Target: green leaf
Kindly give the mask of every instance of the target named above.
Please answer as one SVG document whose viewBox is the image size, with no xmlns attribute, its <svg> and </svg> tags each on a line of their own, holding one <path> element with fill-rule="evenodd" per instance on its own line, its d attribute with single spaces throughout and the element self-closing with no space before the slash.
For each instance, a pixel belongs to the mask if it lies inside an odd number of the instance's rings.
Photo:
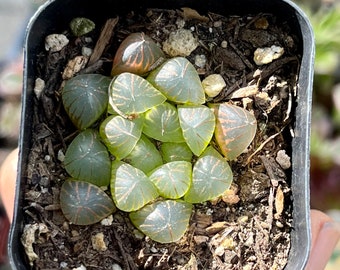
<svg viewBox="0 0 340 270">
<path fill-rule="evenodd" d="M 147 80 L 163 93 L 169 100 L 177 103 L 197 105 L 205 103 L 205 93 L 198 74 L 194 67 L 186 58 L 182 57 L 176 57 L 167 61 L 159 67 L 150 73 L 150 74 L 147 78 Z"/>
<path fill-rule="evenodd" d="M 177 199 L 182 197 L 188 190 L 191 183 L 192 166 L 190 162 L 184 161 L 172 161 L 174 162 L 167 163 L 157 168 L 150 173 L 149 178 L 154 184 L 157 188 L 160 195 L 165 198 Z"/>
<path fill-rule="evenodd" d="M 150 84 L 147 80 L 137 75 L 130 73 L 122 73 L 113 79 L 109 87 L 109 106 L 111 111 L 114 110 L 119 114 L 123 116 L 134 114 L 139 114 L 144 112 L 153 107 L 163 103 L 167 99 L 164 95 Z"/>
<path fill-rule="evenodd" d="M 192 152 L 186 143 L 177 143 L 165 142 L 161 144 L 160 151 L 164 161 L 166 163 L 173 161 L 186 161 L 191 162 L 193 154 Z"/>
<path fill-rule="evenodd" d="M 166 200 L 164 201 L 159 201 L 151 204 L 144 207 L 140 210 L 135 212 L 130 213 L 130 218 L 133 224 L 141 231 L 148 236 L 153 240 L 162 243 L 169 243 L 178 241 L 185 233 L 188 227 L 189 222 L 192 210 L 192 205 L 188 203 L 181 201 Z"/>
<path fill-rule="evenodd" d="M 231 169 L 229 165 L 223 158 L 213 147 L 209 146 L 199 158 L 193 167 L 192 184 L 188 191 L 184 196 L 184 200 L 191 203 L 201 203 L 205 201 L 211 200 L 221 195 L 229 188 L 231 184 L 233 179 L 233 175 Z"/>
<path fill-rule="evenodd" d="M 178 105 L 178 111 L 179 119 L 185 140 L 189 147 L 196 156 L 199 156 L 203 152 L 210 142 L 214 132 L 215 126 L 215 117 L 213 111 L 207 107 L 202 105 L 192 106 Z"/>
<path fill-rule="evenodd" d="M 99 119 L 99 118 L 106 110 L 108 102 L 108 87 L 111 81 L 109 77 L 97 74 L 84 74 L 72 78 L 66 82 L 62 92 L 62 99 L 64 107 L 73 124 L 79 129 L 82 130 L 89 127 Z"/>
<path fill-rule="evenodd" d="M 111 193 L 114 201 L 117 207 L 121 210 L 129 212 L 137 210 L 144 206 L 146 204 L 158 197 L 158 193 L 156 188 L 146 175 L 145 176 L 144 172 L 136 168 L 129 164 L 125 163 L 121 161 L 113 161 L 112 164 L 111 187 Z"/>
<path fill-rule="evenodd" d="M 141 137 L 132 151 L 124 160 L 126 162 L 141 170 L 145 173 L 147 173 L 164 163 L 163 162 L 162 157 L 160 153 L 156 147 L 143 133 Z"/>
<path fill-rule="evenodd" d="M 164 142 L 184 142 L 184 140 L 181 128 L 179 122 L 177 109 L 169 103 L 166 102 L 162 104 L 152 108 L 144 114 L 145 119 L 144 123 L 143 132 L 148 136 L 157 140 Z"/>
<path fill-rule="evenodd" d="M 220 104 L 213 104 L 209 105 L 214 109 L 216 120 L 215 137 L 217 144 L 218 144 L 222 154 L 229 160 L 232 160 L 239 156 L 243 152 L 244 152 L 253 140 L 255 136 L 257 127 L 257 123 L 256 119 L 253 114 L 246 110 L 240 107 L 226 103 Z"/>
<path fill-rule="evenodd" d="M 89 182 L 94 184 L 98 186 L 107 186 L 110 181 L 111 163 L 110 159 L 109 154 L 105 146 L 102 144 L 96 131 L 89 129 L 82 132 L 78 135 L 74 139 L 68 147 L 65 154 L 64 165 L 67 172 L 74 178 Z"/>
<path fill-rule="evenodd" d="M 116 209 L 111 198 L 103 191 L 98 187 L 94 185 L 87 182 L 70 179 L 64 182 L 61 188 L 60 193 L 60 203 L 61 209 L 63 213 L 68 220 L 74 224 L 79 225 L 88 225 L 96 223 L 113 213 Z"/>
<path fill-rule="evenodd" d="M 132 120 L 125 119 L 121 116 L 116 116 L 112 115 L 105 119 L 100 126 L 100 134 L 105 144 L 111 153 L 119 160 L 124 158 L 131 153 L 132 149 L 134 148 L 141 136 L 142 132 L 143 123 L 143 119 L 139 118 Z"/>
<path fill-rule="evenodd" d="M 158 45 L 149 37 L 140 31 L 139 33 L 133 33 L 126 37 L 121 44 L 118 49 L 116 53 L 113 61 L 113 65 L 111 73 L 112 76 L 117 75 L 124 72 L 130 72 L 139 75 L 144 75 L 150 71 L 155 68 L 164 61 L 165 57 L 164 53 Z"/>
</svg>

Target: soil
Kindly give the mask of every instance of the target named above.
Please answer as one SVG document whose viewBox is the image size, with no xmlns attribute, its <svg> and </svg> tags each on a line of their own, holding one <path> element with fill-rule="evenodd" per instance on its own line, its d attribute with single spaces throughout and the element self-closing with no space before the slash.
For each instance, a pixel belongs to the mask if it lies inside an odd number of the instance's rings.
<svg viewBox="0 0 340 270">
<path fill-rule="evenodd" d="M 46 82 L 40 97 L 34 96 L 33 135 L 27 171 L 24 212 L 26 225 L 32 229 L 31 239 L 25 237 L 24 242 L 33 248 L 28 255 L 35 259 L 30 262 L 34 269 L 283 269 L 287 262 L 290 248 L 290 233 L 292 229 L 292 206 L 290 185 L 291 173 L 290 159 L 292 130 L 299 64 L 298 38 L 292 34 L 286 22 L 279 22 L 272 14 L 250 14 L 244 17 L 236 16 L 225 17 L 214 13 L 199 15 L 190 9 L 176 10 L 158 10 L 152 9 L 143 14 L 130 13 L 126 16 L 109 21 L 106 29 L 101 25 L 97 25 L 95 30 L 86 36 L 75 38 L 67 28 L 64 32 L 70 40 L 69 44 L 59 52 L 41 52 L 38 56 L 38 77 Z M 89 226 L 78 226 L 70 223 L 64 218 L 59 205 L 59 189 L 67 175 L 60 160 L 68 145 L 78 133 L 63 110 L 60 94 L 63 82 L 62 74 L 68 61 L 81 54 L 82 46 L 93 48 L 97 55 L 80 73 L 98 73 L 109 75 L 115 51 L 121 42 L 129 33 L 143 31 L 161 45 L 171 32 L 181 26 L 192 31 L 199 41 L 199 47 L 187 57 L 196 67 L 202 79 L 210 74 L 217 73 L 222 75 L 227 85 L 220 94 L 214 98 L 214 102 L 229 102 L 245 108 L 254 113 L 258 122 L 258 129 L 254 140 L 245 153 L 230 163 L 233 169 L 234 181 L 230 190 L 215 201 L 195 205 L 188 231 L 178 243 L 160 244 L 139 233 L 130 222 L 127 213 L 117 211 L 103 222 Z M 255 49 L 273 45 L 284 47 L 284 53 L 281 57 L 265 65 L 256 65 L 253 59 Z M 202 68 L 195 65 L 195 55 L 206 55 L 206 63 Z M 100 246 L 94 243 L 95 236 L 103 236 Z"/>
</svg>

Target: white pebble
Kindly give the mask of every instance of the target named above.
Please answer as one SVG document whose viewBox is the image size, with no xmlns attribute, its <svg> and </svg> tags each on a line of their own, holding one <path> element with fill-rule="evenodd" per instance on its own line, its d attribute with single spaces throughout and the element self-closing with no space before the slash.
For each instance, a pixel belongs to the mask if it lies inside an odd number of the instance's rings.
<svg viewBox="0 0 340 270">
<path fill-rule="evenodd" d="M 226 88 L 226 84 L 223 78 L 220 74 L 212 74 L 208 76 L 202 81 L 202 85 L 205 92 L 209 97 L 214 97 L 218 95 L 223 89 L 225 86 Z"/>
<path fill-rule="evenodd" d="M 122 270 L 121 266 L 117 264 L 113 264 L 112 266 L 112 270 Z"/>
<path fill-rule="evenodd" d="M 197 48 L 198 44 L 197 40 L 193 35 L 190 30 L 184 29 L 179 29 L 175 31 L 170 33 L 168 38 L 163 44 L 163 49 L 168 55 L 172 57 L 181 56 L 189 56 L 193 50 L 194 51 Z"/>
<path fill-rule="evenodd" d="M 285 150 L 279 150 L 277 153 L 276 160 L 283 169 L 287 169 L 291 167 L 291 163 L 290 158 L 286 153 Z"/>
<path fill-rule="evenodd" d="M 40 78 L 37 78 L 35 81 L 34 92 L 37 98 L 40 99 L 42 92 L 45 86 L 45 81 Z"/>
<path fill-rule="evenodd" d="M 205 55 L 201 54 L 202 55 L 196 55 L 195 58 L 195 65 L 201 68 L 204 68 L 206 63 L 207 59 Z"/>
<path fill-rule="evenodd" d="M 111 226 L 113 222 L 113 216 L 111 215 L 106 218 L 102 219 L 100 223 L 102 224 L 100 225 L 107 226 Z"/>
<path fill-rule="evenodd" d="M 221 47 L 223 48 L 227 48 L 228 44 L 229 43 L 225 40 L 224 39 L 221 43 Z"/>
<path fill-rule="evenodd" d="M 83 48 L 82 46 L 82 55 L 86 57 L 90 57 L 93 51 L 92 49 L 84 46 Z"/>
<path fill-rule="evenodd" d="M 61 34 L 50 34 L 52 35 L 48 35 L 45 39 L 45 48 L 47 51 L 56 52 L 57 52 L 63 49 L 69 42 L 69 41 L 65 35 Z"/>
<path fill-rule="evenodd" d="M 65 158 L 65 154 L 63 153 L 62 149 L 60 149 L 57 154 L 57 157 L 59 161 L 63 162 Z"/>
<path fill-rule="evenodd" d="M 71 269 L 74 270 L 86 270 L 86 267 L 85 266 L 81 264 L 79 267 Z"/>
<path fill-rule="evenodd" d="M 270 63 L 274 60 L 277 59 L 282 56 L 284 52 L 284 48 L 282 47 L 276 46 L 274 45 L 270 47 L 260 48 L 256 49 L 256 50 L 254 53 L 254 62 L 258 65 L 262 65 Z"/>
</svg>

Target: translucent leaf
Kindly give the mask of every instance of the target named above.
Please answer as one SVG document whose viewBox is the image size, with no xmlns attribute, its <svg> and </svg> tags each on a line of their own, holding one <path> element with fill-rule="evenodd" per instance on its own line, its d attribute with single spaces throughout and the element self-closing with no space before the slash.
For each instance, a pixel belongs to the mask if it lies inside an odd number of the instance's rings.
<svg viewBox="0 0 340 270">
<path fill-rule="evenodd" d="M 149 109 L 162 103 L 167 99 L 162 93 L 152 86 L 148 81 L 141 77 L 137 75 L 130 73 L 122 73 L 113 79 L 109 87 L 109 107 L 110 107 L 118 113 L 124 116 L 127 115 L 143 113 Z"/>
<path fill-rule="evenodd" d="M 207 107 L 202 105 L 192 106 L 178 105 L 178 111 L 179 119 L 185 140 L 189 147 L 196 156 L 199 156 L 203 152 L 210 142 L 214 132 L 215 126 L 215 117 L 213 111 Z"/>
<path fill-rule="evenodd" d="M 65 110 L 73 123 L 78 129 L 82 130 L 89 127 L 98 120 L 101 115 L 105 112 L 108 102 L 108 87 L 111 81 L 111 78 L 96 74 L 84 74 L 72 78 L 66 82 L 62 92 L 62 99 Z"/>
<path fill-rule="evenodd" d="M 159 46 L 149 37 L 143 33 L 133 33 L 126 37 L 120 45 L 116 53 L 113 61 L 113 65 L 111 73 L 112 76 L 125 72 L 129 72 L 140 75 L 143 75 L 147 73 L 158 66 L 165 59 L 165 55 Z"/>
<path fill-rule="evenodd" d="M 192 167 L 191 163 L 186 161 L 172 161 L 174 162 L 167 163 L 157 168 L 150 173 L 149 178 L 154 184 L 157 188 L 160 195 L 165 198 L 177 199 L 182 197 L 188 190 L 191 183 Z"/>
<path fill-rule="evenodd" d="M 94 185 L 87 182 L 70 179 L 64 182 L 61 188 L 60 193 L 60 203 L 61 209 L 63 213 L 68 220 L 74 224 L 79 225 L 88 225 L 96 223 L 113 213 L 116 209 L 112 200 L 107 194 L 98 187 Z"/>
<path fill-rule="evenodd" d="M 188 227 L 189 222 L 192 210 L 192 205 L 182 201 L 167 200 L 163 201 L 159 201 L 151 204 L 144 207 L 138 211 L 130 213 L 130 218 L 133 224 L 141 231 L 148 236 L 153 240 L 162 243 L 169 243 L 178 241 L 185 233 Z"/>
<path fill-rule="evenodd" d="M 192 184 L 187 192 L 184 197 L 185 201 L 193 203 L 199 203 L 213 199 L 223 194 L 230 186 L 233 179 L 233 175 L 231 169 L 229 165 L 224 159 L 213 147 L 209 146 L 204 152 L 201 157 L 197 160 L 193 168 Z"/>
<path fill-rule="evenodd" d="M 109 154 L 106 148 L 101 142 L 97 132 L 93 130 L 89 129 L 82 132 L 78 135 L 74 139 L 68 147 L 65 154 L 64 165 L 67 172 L 74 178 L 89 182 L 94 184 L 98 186 L 107 186 L 110 181 L 111 163 L 110 159 Z"/>
<path fill-rule="evenodd" d="M 189 104 L 196 105 L 205 103 L 205 94 L 198 73 L 194 67 L 186 58 L 182 57 L 176 57 L 167 61 L 159 67 L 150 73 L 147 79 L 152 84 L 158 89 L 171 101 L 178 103 L 185 104 Z"/>
<path fill-rule="evenodd" d="M 155 168 L 163 164 L 162 156 L 156 147 L 143 133 L 141 137 L 132 151 L 124 160 L 126 162 L 141 170 L 145 173 L 149 172 Z"/>
<path fill-rule="evenodd" d="M 179 122 L 177 109 L 169 103 L 166 102 L 158 106 L 152 108 L 144 114 L 145 119 L 144 122 L 143 132 L 150 137 L 163 142 L 184 142 L 184 140 Z"/>
<path fill-rule="evenodd" d="M 173 161 L 186 161 L 191 162 L 193 156 L 192 152 L 186 143 L 178 143 L 164 142 L 163 144 L 162 142 L 160 149 L 164 162 L 167 163 Z"/>
<path fill-rule="evenodd" d="M 249 146 L 253 139 L 256 133 L 257 125 L 257 121 L 253 114 L 246 110 L 240 107 L 225 103 L 220 104 L 214 104 L 210 105 L 214 110 L 216 121 L 215 138 L 220 148 L 222 154 L 229 160 L 233 160 L 243 152 Z"/>
<path fill-rule="evenodd" d="M 146 204 L 158 197 L 158 193 L 156 188 L 146 175 L 145 176 L 144 172 L 136 168 L 129 164 L 125 163 L 121 161 L 113 161 L 112 164 L 111 187 L 111 193 L 114 201 L 117 207 L 121 210 L 129 212 L 137 210 L 144 206 Z"/>
<path fill-rule="evenodd" d="M 133 121 L 126 119 L 121 116 L 116 116 L 112 115 L 105 119 L 100 126 L 100 134 L 105 144 L 111 153 L 118 159 L 122 159 L 129 155 L 137 143 L 140 138 L 142 131 L 143 124 L 143 119 L 141 118 L 134 119 Z"/>
</svg>

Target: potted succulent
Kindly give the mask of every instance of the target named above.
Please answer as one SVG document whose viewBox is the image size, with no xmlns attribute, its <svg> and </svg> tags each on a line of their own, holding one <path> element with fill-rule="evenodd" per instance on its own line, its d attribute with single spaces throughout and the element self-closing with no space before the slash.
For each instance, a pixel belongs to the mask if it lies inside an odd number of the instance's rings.
<svg viewBox="0 0 340 270">
<path fill-rule="evenodd" d="M 98 5 L 89 0 L 53 0 L 41 7 L 30 22 L 26 35 L 24 86 L 16 205 L 9 243 L 10 261 L 14 269 L 44 268 L 87 269 L 100 267 L 106 269 L 246 269 L 302 269 L 308 257 L 310 241 L 309 220 L 309 135 L 314 48 L 312 32 L 306 17 L 296 5 L 288 1 L 179 1 L 133 1 L 117 5 L 114 1 L 106 0 Z"/>
</svg>

